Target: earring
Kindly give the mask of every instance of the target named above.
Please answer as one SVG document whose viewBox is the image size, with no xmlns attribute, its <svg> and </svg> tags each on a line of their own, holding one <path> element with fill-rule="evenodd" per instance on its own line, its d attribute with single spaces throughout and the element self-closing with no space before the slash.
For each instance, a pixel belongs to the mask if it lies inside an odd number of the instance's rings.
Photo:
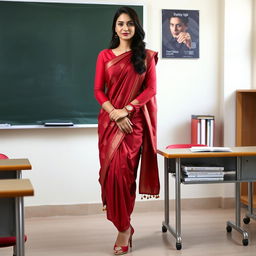
<svg viewBox="0 0 256 256">
<path fill-rule="evenodd" d="M 117 33 L 116 32 L 114 36 L 117 40 L 118 36 Z"/>
</svg>

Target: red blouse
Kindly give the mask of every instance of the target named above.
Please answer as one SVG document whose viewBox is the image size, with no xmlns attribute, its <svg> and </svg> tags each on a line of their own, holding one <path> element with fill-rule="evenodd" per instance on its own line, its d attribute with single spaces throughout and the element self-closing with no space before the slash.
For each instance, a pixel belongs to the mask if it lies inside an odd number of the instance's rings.
<svg viewBox="0 0 256 256">
<path fill-rule="evenodd" d="M 112 60 L 117 57 L 113 52 L 112 49 L 105 49 L 99 53 L 96 65 L 95 79 L 94 88 L 94 93 L 95 97 L 101 106 L 104 102 L 109 101 L 109 100 L 107 92 L 105 92 L 105 81 L 106 73 L 105 66 L 108 61 Z M 157 56 L 156 54 L 156 58 L 152 58 L 152 60 L 147 64 L 147 68 L 145 78 L 144 85 L 144 89 L 136 98 L 139 102 L 138 106 L 141 106 L 147 103 L 156 93 L 156 73 L 155 66 L 157 62 Z"/>
</svg>

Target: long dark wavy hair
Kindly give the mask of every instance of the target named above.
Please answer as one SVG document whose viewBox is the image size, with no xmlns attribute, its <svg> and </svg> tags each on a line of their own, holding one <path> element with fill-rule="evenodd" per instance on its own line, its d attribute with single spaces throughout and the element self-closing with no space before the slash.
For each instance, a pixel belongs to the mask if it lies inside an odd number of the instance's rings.
<svg viewBox="0 0 256 256">
<path fill-rule="evenodd" d="M 132 20 L 134 22 L 135 28 L 135 33 L 132 39 L 131 46 L 132 53 L 131 60 L 136 72 L 140 74 L 144 73 L 146 70 L 145 61 L 146 55 L 145 42 L 143 41 L 145 36 L 145 33 L 141 25 L 137 14 L 134 9 L 125 6 L 120 8 L 116 11 L 113 21 L 112 28 L 112 37 L 109 48 L 112 49 L 116 48 L 119 46 L 120 42 L 119 38 L 116 34 L 115 30 L 116 24 L 116 22 L 119 16 L 124 13 L 128 15 Z"/>
</svg>

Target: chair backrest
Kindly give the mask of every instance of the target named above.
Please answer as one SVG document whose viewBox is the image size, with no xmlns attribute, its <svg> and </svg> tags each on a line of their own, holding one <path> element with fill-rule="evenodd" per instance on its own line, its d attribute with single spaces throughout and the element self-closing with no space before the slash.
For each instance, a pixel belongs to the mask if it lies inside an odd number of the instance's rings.
<svg viewBox="0 0 256 256">
<path fill-rule="evenodd" d="M 168 149 L 183 148 L 189 148 L 197 146 L 206 146 L 208 145 L 200 144 L 173 144 L 166 147 Z"/>
<path fill-rule="evenodd" d="M 8 159 L 8 157 L 4 154 L 0 153 L 0 159 Z"/>
</svg>

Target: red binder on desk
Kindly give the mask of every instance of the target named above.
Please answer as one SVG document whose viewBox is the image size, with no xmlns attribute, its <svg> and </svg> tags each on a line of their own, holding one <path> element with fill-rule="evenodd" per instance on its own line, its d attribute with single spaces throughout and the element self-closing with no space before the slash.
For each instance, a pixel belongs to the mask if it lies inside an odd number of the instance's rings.
<svg viewBox="0 0 256 256">
<path fill-rule="evenodd" d="M 191 124 L 191 144 L 200 144 L 200 123 L 199 119 L 193 118 L 192 117 Z"/>
</svg>

